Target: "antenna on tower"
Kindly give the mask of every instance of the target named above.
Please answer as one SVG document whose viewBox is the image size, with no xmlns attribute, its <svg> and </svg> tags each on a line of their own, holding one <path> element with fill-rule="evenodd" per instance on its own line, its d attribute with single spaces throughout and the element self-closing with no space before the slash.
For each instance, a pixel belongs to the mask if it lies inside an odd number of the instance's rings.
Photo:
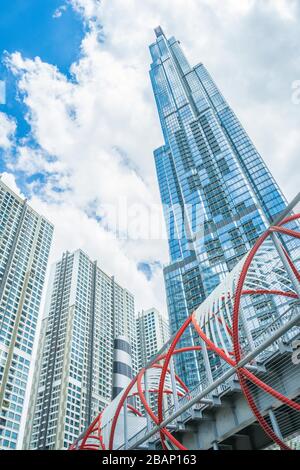
<svg viewBox="0 0 300 470">
<path fill-rule="evenodd" d="M 162 35 L 164 36 L 164 34 L 163 30 L 161 26 L 159 26 L 155 28 L 154 31 L 155 33 L 157 38 Z"/>
</svg>

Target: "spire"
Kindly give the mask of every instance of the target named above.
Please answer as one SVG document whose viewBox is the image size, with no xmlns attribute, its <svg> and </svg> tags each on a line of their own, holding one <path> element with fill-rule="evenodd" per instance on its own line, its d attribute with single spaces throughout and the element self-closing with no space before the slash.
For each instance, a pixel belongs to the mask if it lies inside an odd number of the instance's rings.
<svg viewBox="0 0 300 470">
<path fill-rule="evenodd" d="M 155 28 L 154 31 L 155 33 L 157 38 L 162 35 L 164 36 L 164 34 L 163 30 L 161 26 L 159 26 Z"/>
</svg>

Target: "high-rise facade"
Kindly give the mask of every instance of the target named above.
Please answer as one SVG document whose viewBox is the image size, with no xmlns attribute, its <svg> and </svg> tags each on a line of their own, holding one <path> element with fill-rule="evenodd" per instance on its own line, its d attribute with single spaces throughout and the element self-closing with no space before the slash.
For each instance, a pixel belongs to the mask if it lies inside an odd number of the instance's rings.
<svg viewBox="0 0 300 470">
<path fill-rule="evenodd" d="M 191 67 L 184 54 L 180 44 L 173 36 L 168 40 L 159 26 L 155 31 L 157 40 L 149 47 L 152 58 L 150 75 L 164 138 L 164 145 L 154 152 L 155 161 L 161 197 L 168 232 L 170 263 L 164 270 L 170 324 L 172 333 L 178 330 L 185 320 L 213 290 L 249 249 L 264 230 L 286 206 L 285 200 L 277 185 L 250 139 L 203 64 Z M 197 384 L 200 379 L 195 353 L 189 352 L 176 357 L 178 373 L 190 387 Z M 182 340 L 182 345 L 188 345 L 194 342 L 190 330 Z"/>
<path fill-rule="evenodd" d="M 153 308 L 139 312 L 136 320 L 137 328 L 138 367 L 140 371 L 150 360 L 155 358 L 159 352 L 168 341 L 170 338 L 170 330 L 168 322 L 157 309 Z M 158 410 L 157 398 L 158 398 L 157 392 L 153 390 L 150 394 L 149 401 L 150 399 L 150 407 L 157 416 Z M 164 405 L 165 409 L 169 408 L 172 404 L 172 400 L 170 396 L 164 396 Z M 143 406 L 139 406 L 139 402 L 136 403 L 141 412 L 144 413 L 144 409 Z M 150 383 L 148 383 L 149 388 L 151 389 Z"/>
<path fill-rule="evenodd" d="M 20 445 L 20 429 L 26 413 L 26 397 L 29 392 L 29 373 L 42 293 L 53 232 L 53 225 L 36 212 L 20 197 L 16 194 L 0 180 L 0 449 L 17 449 Z"/>
<path fill-rule="evenodd" d="M 138 364 L 139 370 L 143 368 L 152 357 L 154 357 L 170 338 L 170 331 L 168 322 L 156 308 L 152 308 L 147 310 L 140 312 L 136 320 L 137 326 L 137 338 L 138 360 Z"/>
<path fill-rule="evenodd" d="M 112 396 L 113 358 L 114 338 L 124 335 L 129 339 L 132 349 L 133 369 L 136 373 L 136 333 L 134 309 L 134 298 L 130 292 L 119 285 L 114 279 L 103 272 L 81 249 L 71 253 L 66 252 L 60 261 L 55 264 L 51 272 L 40 341 L 39 353 L 33 381 L 33 387 L 23 448 L 36 449 L 66 449 L 86 429 L 93 419 L 110 401 Z"/>
</svg>

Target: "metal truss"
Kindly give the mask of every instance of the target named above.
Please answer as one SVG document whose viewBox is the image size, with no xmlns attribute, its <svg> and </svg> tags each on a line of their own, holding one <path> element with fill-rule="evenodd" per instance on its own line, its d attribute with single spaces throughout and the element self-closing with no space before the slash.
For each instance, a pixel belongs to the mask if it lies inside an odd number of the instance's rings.
<svg viewBox="0 0 300 470">
<path fill-rule="evenodd" d="M 181 442 L 179 430 L 188 413 L 212 406 L 228 386 L 230 377 L 236 378 L 247 403 L 255 419 L 269 439 L 282 449 L 290 449 L 289 440 L 295 431 L 300 431 L 300 408 L 299 393 L 292 396 L 284 393 L 284 387 L 277 381 L 276 368 L 281 364 L 279 353 L 284 345 L 291 352 L 291 345 L 294 339 L 299 337 L 300 262 L 299 223 L 300 214 L 295 214 L 274 223 L 257 241 L 250 251 L 225 278 L 213 292 L 185 322 L 160 354 L 142 369 L 126 388 L 100 413 L 82 436 L 71 446 L 69 450 L 106 450 L 151 447 L 159 443 L 164 450 L 173 449 L 187 450 L 186 446 Z M 189 390 L 175 372 L 176 357 L 190 351 L 194 352 L 202 366 L 201 382 L 195 390 Z M 262 396 L 275 403 L 278 410 L 283 407 L 291 411 L 293 420 L 285 421 L 287 414 L 278 415 L 279 423 L 271 409 L 268 415 L 263 409 Z M 179 343 L 183 335 L 190 328 L 198 338 L 195 343 L 187 347 L 180 347 Z M 272 373 L 263 373 L 272 361 Z M 291 365 L 291 374 L 300 373 Z"/>
</svg>

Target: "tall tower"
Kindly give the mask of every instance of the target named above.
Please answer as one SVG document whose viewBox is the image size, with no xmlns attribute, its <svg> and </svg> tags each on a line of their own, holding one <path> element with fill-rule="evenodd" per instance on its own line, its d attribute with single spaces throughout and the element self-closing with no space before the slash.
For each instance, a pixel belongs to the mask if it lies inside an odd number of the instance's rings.
<svg viewBox="0 0 300 470">
<path fill-rule="evenodd" d="M 153 308 L 140 312 L 136 320 L 137 328 L 138 361 L 138 366 L 139 370 L 143 368 L 151 358 L 156 356 L 159 351 L 170 338 L 169 324 L 157 309 Z"/>
<path fill-rule="evenodd" d="M 44 218 L 37 213 L 23 200 L 11 190 L 0 180 L 0 449 L 14 449 L 20 447 L 18 440 L 21 426 L 26 416 L 26 396 L 29 391 L 29 374 L 40 304 L 53 232 L 53 226 Z"/>
<path fill-rule="evenodd" d="M 155 30 L 156 40 L 150 47 L 152 61 L 150 75 L 164 139 L 164 145 L 154 151 L 155 161 L 161 197 L 168 234 L 170 263 L 164 270 L 164 274 L 171 330 L 174 334 L 185 320 L 213 290 L 249 249 L 261 233 L 286 206 L 285 199 L 262 159 L 234 113 L 227 103 L 206 69 L 202 63 L 191 68 L 178 41 L 173 36 L 168 40 L 160 26 Z M 196 364 L 195 353 L 185 353 L 176 359 L 179 374 L 190 387 L 199 382 L 199 370 Z M 189 331 L 181 342 L 182 346 L 191 344 L 193 340 Z"/>
<path fill-rule="evenodd" d="M 88 426 L 96 415 L 111 401 L 112 395 L 114 339 L 124 335 L 130 340 L 133 358 L 133 372 L 137 371 L 136 358 L 136 335 L 134 309 L 134 299 L 131 293 L 119 285 L 114 278 L 107 275 L 81 249 L 71 253 L 66 252 L 53 268 L 47 293 L 47 299 L 40 340 L 39 355 L 34 376 L 32 393 L 23 447 L 34 449 L 66 449 Z"/>
<path fill-rule="evenodd" d="M 155 358 L 159 352 L 168 341 L 170 338 L 169 324 L 157 309 L 153 308 L 141 312 L 140 311 L 136 320 L 137 328 L 138 365 L 140 371 L 150 360 Z M 157 416 L 158 410 L 158 394 L 155 392 L 151 392 L 149 397 L 150 403 L 150 407 Z M 171 397 L 165 396 L 164 399 L 164 404 L 166 410 L 172 405 L 172 401 Z M 142 406 L 139 410 L 143 413 L 144 410 Z"/>
</svg>

